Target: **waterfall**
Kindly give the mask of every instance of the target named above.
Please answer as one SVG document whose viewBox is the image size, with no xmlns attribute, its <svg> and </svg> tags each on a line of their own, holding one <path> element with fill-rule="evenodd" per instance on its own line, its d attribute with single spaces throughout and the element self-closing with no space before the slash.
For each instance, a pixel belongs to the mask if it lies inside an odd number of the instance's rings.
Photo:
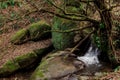
<svg viewBox="0 0 120 80">
<path fill-rule="evenodd" d="M 98 58 L 98 55 L 100 55 L 100 50 L 92 44 L 91 44 L 88 50 L 85 54 L 84 56 L 78 56 L 77 59 L 85 63 L 85 64 L 87 68 L 87 70 L 91 72 L 92 70 L 94 72 L 100 68 L 101 66 L 100 62 Z"/>
</svg>

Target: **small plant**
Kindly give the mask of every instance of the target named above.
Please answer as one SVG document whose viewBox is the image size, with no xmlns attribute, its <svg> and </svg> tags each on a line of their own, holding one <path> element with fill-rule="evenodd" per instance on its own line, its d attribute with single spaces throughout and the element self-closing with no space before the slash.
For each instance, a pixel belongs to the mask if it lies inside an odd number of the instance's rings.
<svg viewBox="0 0 120 80">
<path fill-rule="evenodd" d="M 116 72 L 120 70 L 120 66 L 116 67 L 114 71 Z"/>
<path fill-rule="evenodd" d="M 7 6 L 15 6 L 15 0 L 6 0 L 8 1 L 4 1 L 0 2 L 0 9 L 5 9 L 9 7 Z M 19 4 L 19 3 L 18 2 L 18 4 Z"/>
<path fill-rule="evenodd" d="M 99 37 L 97 32 L 96 32 L 93 37 L 94 38 L 94 42 L 95 42 L 98 48 L 101 48 L 101 41 L 99 40 L 101 40 L 100 37 L 100 35 Z M 100 23 L 99 25 L 99 29 L 104 29 L 105 27 L 104 23 Z"/>
<path fill-rule="evenodd" d="M 13 0 L 9 0 L 8 3 L 12 6 L 16 5 L 15 4 L 15 1 Z"/>
<path fill-rule="evenodd" d="M 100 25 L 99 23 L 100 29 L 104 29 L 105 27 L 104 23 L 100 23 Z"/>
<path fill-rule="evenodd" d="M 101 46 L 100 38 L 96 32 L 93 36 L 94 41 L 98 48 L 102 47 Z"/>
<path fill-rule="evenodd" d="M 7 8 L 8 6 L 7 2 L 0 2 L 0 8 L 3 9 Z"/>
</svg>

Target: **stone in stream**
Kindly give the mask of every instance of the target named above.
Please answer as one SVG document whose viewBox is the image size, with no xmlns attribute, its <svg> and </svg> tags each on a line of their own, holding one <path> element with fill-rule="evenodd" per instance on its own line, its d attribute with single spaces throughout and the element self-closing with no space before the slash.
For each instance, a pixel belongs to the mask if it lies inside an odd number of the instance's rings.
<svg viewBox="0 0 120 80">
<path fill-rule="evenodd" d="M 75 58 L 71 57 L 65 57 L 68 53 L 69 55 L 68 51 L 57 51 L 59 52 L 52 53 L 47 56 L 48 57 L 43 58 L 43 59 L 40 64 L 34 72 L 31 77 L 30 80 L 62 80 L 62 78 L 78 71 L 81 71 L 83 68 L 84 70 L 84 65 L 83 63 L 79 64 L 82 66 L 78 69 L 80 70 L 78 70 L 74 64 Z"/>
</svg>

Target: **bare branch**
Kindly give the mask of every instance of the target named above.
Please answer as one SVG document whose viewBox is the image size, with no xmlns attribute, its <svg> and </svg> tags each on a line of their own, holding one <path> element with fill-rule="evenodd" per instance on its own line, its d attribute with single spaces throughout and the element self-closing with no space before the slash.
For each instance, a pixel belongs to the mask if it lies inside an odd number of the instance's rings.
<svg viewBox="0 0 120 80">
<path fill-rule="evenodd" d="M 33 4 L 32 5 L 29 0 L 29 4 L 31 4 L 31 6 L 32 6 L 37 9 L 37 12 L 46 12 L 54 15 L 59 17 L 71 20 L 80 21 L 89 21 L 93 23 L 98 23 L 100 22 L 93 19 L 91 19 L 86 16 L 74 14 L 70 14 L 66 13 L 63 9 L 58 7 L 53 3 L 51 1 L 47 0 L 48 1 L 55 7 L 58 9 L 60 9 L 63 13 L 64 14 L 57 13 L 43 9 L 39 9 L 35 4 Z M 79 17 L 78 18 L 78 16 L 79 16 Z"/>
<path fill-rule="evenodd" d="M 63 9 L 57 6 L 52 2 L 49 0 L 47 0 L 48 2 L 56 8 L 60 10 L 60 12 L 61 10 L 63 14 L 66 15 L 70 16 L 83 17 L 88 17 L 83 15 L 72 13 L 68 13 Z"/>
<path fill-rule="evenodd" d="M 56 30 L 44 31 L 47 32 L 52 32 L 50 31 L 54 32 L 67 33 L 77 31 L 81 31 L 85 29 L 94 27 L 94 25 L 89 25 L 91 26 L 88 26 L 80 28 L 75 28 L 67 30 L 62 31 L 64 30 Z"/>
<path fill-rule="evenodd" d="M 91 34 L 95 32 L 95 30 L 94 30 L 91 32 L 83 39 L 69 52 L 73 53 L 77 48 L 77 47 L 81 45 L 87 38 L 91 36 Z"/>
<path fill-rule="evenodd" d="M 71 20 L 80 21 L 88 21 L 94 23 L 99 23 L 99 21 L 85 17 L 82 18 L 76 17 L 67 16 L 62 14 L 57 13 L 50 11 L 46 11 L 48 10 L 41 9 L 40 11 L 49 13 L 59 17 Z"/>
<path fill-rule="evenodd" d="M 120 4 L 116 4 L 118 5 L 112 6 L 107 10 L 110 11 L 115 8 L 118 7 L 120 7 Z"/>
</svg>

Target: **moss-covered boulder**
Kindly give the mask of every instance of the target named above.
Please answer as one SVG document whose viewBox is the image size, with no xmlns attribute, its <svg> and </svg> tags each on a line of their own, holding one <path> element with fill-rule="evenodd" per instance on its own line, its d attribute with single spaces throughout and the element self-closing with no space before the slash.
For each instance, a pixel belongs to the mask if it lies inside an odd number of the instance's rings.
<svg viewBox="0 0 120 80">
<path fill-rule="evenodd" d="M 0 77 L 8 76 L 9 75 L 13 73 L 18 70 L 23 69 L 29 69 L 30 66 L 30 69 L 32 65 L 38 58 L 39 57 L 35 54 L 37 53 L 31 52 L 29 53 L 28 53 L 24 55 L 13 58 L 15 59 L 9 60 L 0 68 Z"/>
<path fill-rule="evenodd" d="M 36 40 L 34 41 L 46 38 L 48 38 L 52 35 L 51 34 L 50 32 L 45 32 L 50 30 L 51 30 L 51 29 L 50 25 L 46 22 L 42 20 L 36 23 L 31 24 L 28 29 L 30 34 L 30 39 L 32 40 Z"/>
<path fill-rule="evenodd" d="M 50 54 L 45 58 L 44 58 L 40 64 L 34 72 L 31 77 L 30 80 L 55 80 L 53 79 L 58 80 L 63 80 L 59 78 L 62 78 L 60 77 L 66 76 L 70 74 L 75 72 L 77 70 L 75 66 L 73 65 L 74 59 L 69 58 L 69 59 L 64 57 L 66 54 L 66 52 L 62 51 L 58 51 L 58 52 Z"/>
<path fill-rule="evenodd" d="M 69 47 L 73 47 L 74 41 L 75 32 L 66 32 L 64 31 L 69 30 L 75 28 L 76 26 L 75 22 L 63 19 L 56 17 L 54 19 L 54 23 L 52 28 L 53 32 L 52 33 L 52 41 L 54 46 L 56 50 L 64 50 L 64 49 Z"/>
<path fill-rule="evenodd" d="M 21 44 L 27 41 L 28 41 L 29 37 L 28 39 L 29 35 L 29 33 L 27 29 L 22 29 L 20 30 L 13 35 L 12 34 L 11 40 L 10 38 L 11 43 L 16 44 Z"/>
<path fill-rule="evenodd" d="M 37 53 L 31 52 L 24 55 L 20 56 L 19 56 L 14 59 L 14 62 L 19 64 L 21 70 L 23 68 L 28 68 L 28 66 L 29 66 L 35 62 L 37 60 L 38 56 L 35 54 Z"/>
<path fill-rule="evenodd" d="M 39 62 L 43 56 L 51 51 L 52 51 L 53 47 L 50 45 L 51 46 L 39 49 L 34 50 L 31 52 L 27 53 L 23 55 L 21 55 L 17 57 L 13 58 L 15 59 L 9 60 L 0 68 L 0 77 L 8 76 L 9 75 L 13 73 L 18 70 L 27 69 L 34 68 L 32 67 L 37 66 L 35 65 L 39 63 L 37 63 L 39 59 Z"/>
</svg>

